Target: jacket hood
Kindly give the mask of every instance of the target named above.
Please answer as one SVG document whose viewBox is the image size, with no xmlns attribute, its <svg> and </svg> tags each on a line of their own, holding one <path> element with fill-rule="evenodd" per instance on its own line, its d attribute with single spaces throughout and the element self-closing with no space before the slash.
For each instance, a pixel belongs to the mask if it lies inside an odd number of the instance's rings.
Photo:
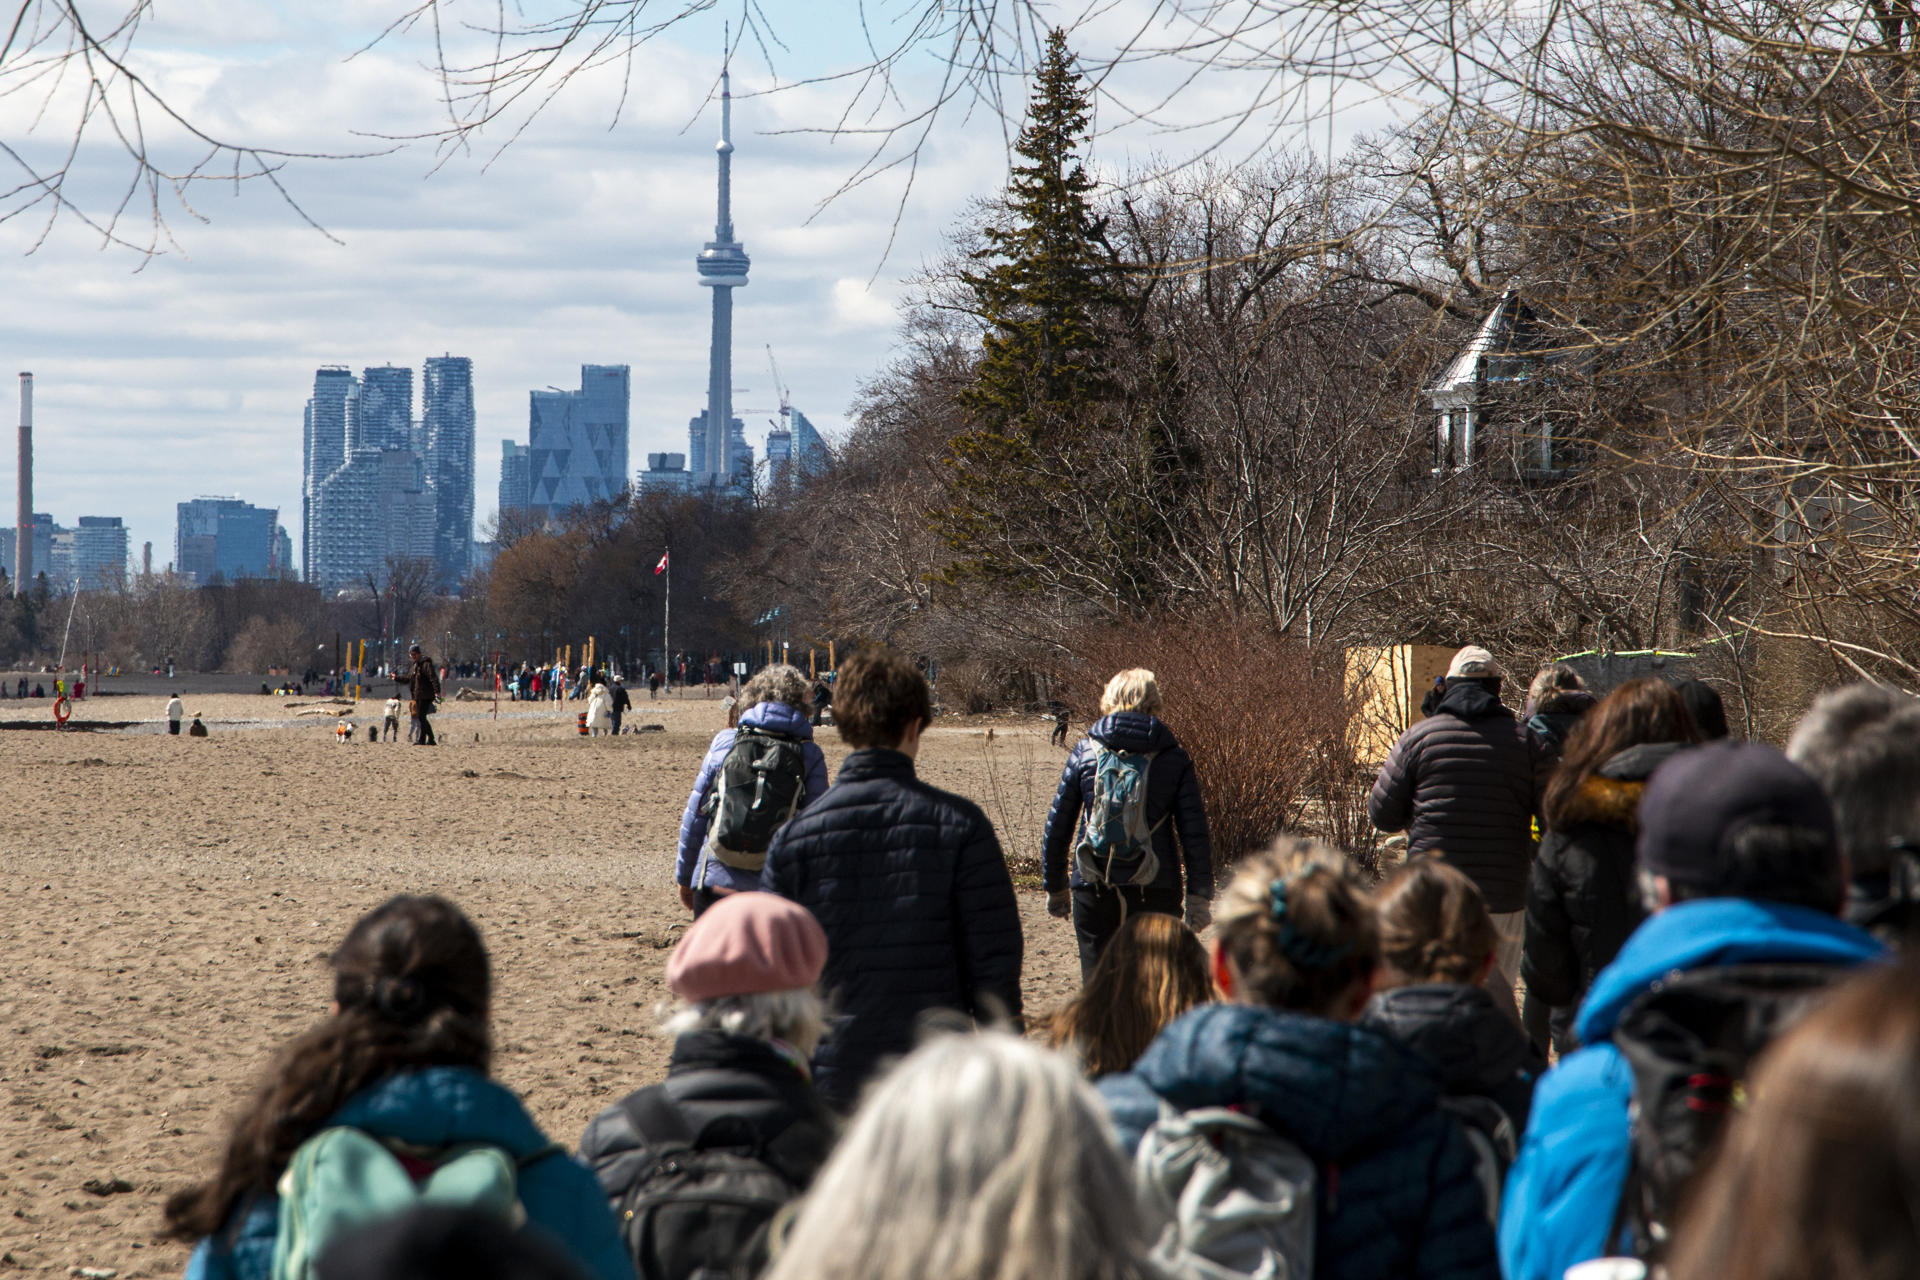
<svg viewBox="0 0 1920 1280">
<path fill-rule="evenodd" d="M 329 1124 L 357 1127 L 379 1136 L 419 1146 L 441 1147 L 470 1142 L 485 1142 L 502 1147 L 517 1159 L 525 1159 L 549 1144 L 514 1093 L 474 1069 L 459 1067 L 434 1067 L 392 1075 L 355 1095 L 335 1115 Z"/>
<path fill-rule="evenodd" d="M 1869 934 L 1830 915 L 1788 904 L 1736 898 L 1715 898 L 1682 902 L 1651 917 L 1631 935 L 1619 954 L 1596 977 L 1576 1019 L 1575 1029 L 1582 1042 L 1590 1045 L 1608 1039 L 1627 1007 L 1660 979 L 1676 971 L 1754 963 L 1798 963 L 1858 965 L 1884 956 L 1884 947 Z"/>
<path fill-rule="evenodd" d="M 1437 1105 L 1441 1090 L 1433 1069 L 1411 1050 L 1376 1029 L 1254 1006 L 1217 1004 L 1191 1011 L 1166 1028 L 1134 1066 L 1133 1074 L 1155 1094 L 1182 1111 L 1204 1106 L 1254 1105 L 1315 1159 L 1339 1161 L 1352 1152 L 1373 1146 L 1416 1123 Z"/>
<path fill-rule="evenodd" d="M 1662 764 L 1690 744 L 1674 742 L 1636 744 L 1607 759 L 1595 772 L 1606 778 L 1620 780 L 1645 781 Z"/>
<path fill-rule="evenodd" d="M 1156 717 L 1142 711 L 1115 712 L 1102 718 L 1089 729 L 1089 737 L 1112 750 L 1138 753 L 1163 751 L 1179 746 L 1174 734 Z"/>
<path fill-rule="evenodd" d="M 1572 720 L 1576 720 L 1597 705 L 1597 700 L 1592 693 L 1583 689 L 1555 689 L 1543 698 L 1532 710 L 1531 715 L 1548 715 L 1568 717 Z"/>
<path fill-rule="evenodd" d="M 1510 717 L 1514 714 L 1500 700 L 1497 693 L 1487 687 L 1487 682 L 1477 678 L 1459 678 L 1448 681 L 1444 692 L 1434 707 L 1435 713 L 1449 713 L 1463 720 L 1470 721 L 1497 715 Z"/>
<path fill-rule="evenodd" d="M 784 702 L 758 702 L 739 716 L 739 725 L 783 734 L 809 741 L 813 739 L 813 729 L 808 716 Z"/>
<path fill-rule="evenodd" d="M 1437 983 L 1393 988 L 1374 997 L 1363 1015 L 1362 1024 L 1386 1032 L 1434 1065 L 1447 1092 L 1485 1094 L 1507 1085 L 1534 1068 L 1530 1046 L 1522 1030 L 1495 1005 L 1492 995 L 1483 988 L 1461 984 Z"/>
<path fill-rule="evenodd" d="M 1687 744 L 1678 743 L 1637 744 L 1611 757 L 1584 778 L 1564 803 L 1557 825 L 1562 829 L 1584 824 L 1617 827 L 1635 833 L 1638 829 L 1638 808 L 1644 792 L 1647 779 L 1657 767 Z"/>
</svg>

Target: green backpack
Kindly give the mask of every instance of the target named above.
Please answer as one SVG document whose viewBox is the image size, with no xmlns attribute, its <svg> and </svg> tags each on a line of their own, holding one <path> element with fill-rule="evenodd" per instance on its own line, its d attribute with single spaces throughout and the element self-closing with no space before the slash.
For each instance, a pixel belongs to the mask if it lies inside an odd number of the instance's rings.
<svg viewBox="0 0 1920 1280">
<path fill-rule="evenodd" d="M 494 1214 L 516 1228 L 526 1218 L 516 1188 L 520 1167 L 558 1151 L 552 1146 L 519 1163 L 499 1146 L 481 1143 L 425 1150 L 384 1142 L 361 1129 L 334 1126 L 321 1131 L 299 1146 L 278 1185 L 280 1198 L 278 1224 L 271 1269 L 272 1280 L 312 1280 L 317 1262 L 331 1242 L 420 1205 L 468 1208 Z M 426 1174 L 420 1178 L 402 1161 L 403 1156 Z"/>
</svg>

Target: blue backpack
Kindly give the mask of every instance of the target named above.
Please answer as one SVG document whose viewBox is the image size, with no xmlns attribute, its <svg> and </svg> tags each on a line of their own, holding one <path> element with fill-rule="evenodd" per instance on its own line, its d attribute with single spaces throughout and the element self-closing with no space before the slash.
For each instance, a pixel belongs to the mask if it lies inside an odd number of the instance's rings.
<svg viewBox="0 0 1920 1280">
<path fill-rule="evenodd" d="M 1152 841 L 1159 824 L 1149 824 L 1146 817 L 1148 778 L 1155 752 L 1140 753 L 1116 751 L 1102 745 L 1095 749 L 1093 800 L 1084 814 L 1076 857 L 1080 877 L 1088 884 L 1100 886 L 1135 886 L 1153 883 L 1160 871 Z"/>
</svg>

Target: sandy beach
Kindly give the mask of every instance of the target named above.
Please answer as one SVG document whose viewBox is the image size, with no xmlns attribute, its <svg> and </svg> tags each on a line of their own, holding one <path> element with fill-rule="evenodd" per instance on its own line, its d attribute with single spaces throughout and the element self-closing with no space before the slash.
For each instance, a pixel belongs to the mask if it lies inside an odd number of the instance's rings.
<svg viewBox="0 0 1920 1280">
<path fill-rule="evenodd" d="M 574 731 L 575 704 L 451 703 L 434 719 L 443 745 L 433 749 L 364 741 L 379 702 L 351 716 L 360 740 L 338 744 L 330 717 L 296 718 L 300 699 L 189 691 L 187 711 L 207 716 L 210 738 L 169 737 L 159 730 L 165 695 L 119 694 L 76 703 L 75 725 L 132 722 L 114 731 L 0 730 L 0 820 L 9 836 L 0 893 L 1 1075 L 7 1090 L 0 1181 L 0 1270 L 112 1269 L 124 1278 L 178 1274 L 187 1249 L 156 1236 L 163 1197 L 211 1170 L 229 1115 L 278 1045 L 323 1015 L 330 993 L 323 959 L 358 914 L 396 892 L 442 892 L 457 901 L 483 929 L 495 963 L 497 1069 L 556 1140 L 571 1145 L 590 1116 L 628 1089 L 663 1076 L 668 1044 L 653 1032 L 666 955 L 685 916 L 671 883 L 679 813 L 707 740 L 725 722 L 717 700 L 638 697 L 629 721 L 658 731 L 587 740 Z M 1046 723 L 942 721 L 923 745 L 921 775 L 980 802 L 999 825 L 1015 865 L 1027 934 L 1026 999 L 1029 1012 L 1053 1007 L 1078 984 L 1071 929 L 1047 917 L 1030 859 L 1064 753 L 1047 745 Z M 6 702 L 0 721 L 52 719 L 48 701 Z M 834 769 L 847 750 L 830 728 L 819 736 Z"/>
</svg>

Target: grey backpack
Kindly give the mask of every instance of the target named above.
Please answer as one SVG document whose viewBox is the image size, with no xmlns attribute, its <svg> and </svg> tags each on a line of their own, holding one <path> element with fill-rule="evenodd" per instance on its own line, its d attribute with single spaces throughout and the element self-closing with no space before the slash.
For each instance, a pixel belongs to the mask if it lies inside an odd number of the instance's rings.
<svg viewBox="0 0 1920 1280">
<path fill-rule="evenodd" d="M 1154 1241 L 1151 1260 L 1165 1275 L 1181 1280 L 1308 1280 L 1312 1276 L 1316 1233 L 1316 1164 L 1295 1143 L 1253 1116 L 1224 1108 L 1204 1108 L 1180 1113 L 1163 1102 L 1160 1118 L 1143 1137 L 1135 1156 L 1135 1187 Z"/>
</svg>

